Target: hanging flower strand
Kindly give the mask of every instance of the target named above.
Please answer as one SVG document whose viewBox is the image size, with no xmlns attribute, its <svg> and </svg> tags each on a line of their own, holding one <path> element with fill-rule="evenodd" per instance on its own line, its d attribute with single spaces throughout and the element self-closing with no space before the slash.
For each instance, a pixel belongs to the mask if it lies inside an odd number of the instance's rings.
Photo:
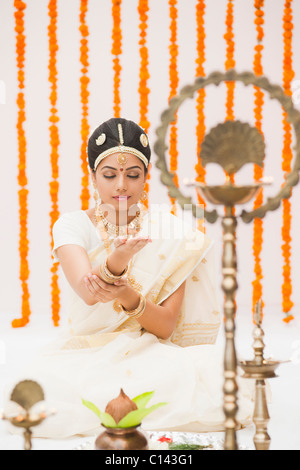
<svg viewBox="0 0 300 470">
<path fill-rule="evenodd" d="M 205 122 L 205 108 L 204 110 L 206 93 L 204 88 L 198 91 L 196 101 L 197 123 L 196 129 L 197 143 L 197 152 L 198 160 L 195 169 L 197 174 L 196 181 L 204 183 L 206 174 L 205 168 L 202 166 L 200 158 L 201 146 L 206 131 Z M 198 0 L 196 7 L 197 40 L 196 74 L 196 77 L 205 76 L 204 66 L 205 60 L 205 8 L 206 8 L 204 0 Z M 198 204 L 205 208 L 206 202 L 201 196 L 200 192 L 197 192 L 197 196 Z M 204 232 L 204 218 L 198 220 L 198 229 Z"/>
<path fill-rule="evenodd" d="M 233 22 L 234 18 L 233 13 L 233 0 L 228 0 L 227 8 L 226 21 L 226 32 L 224 38 L 226 41 L 226 54 L 225 69 L 226 71 L 234 68 L 235 66 L 234 54 L 235 46 L 234 41 Z M 225 120 L 235 120 L 234 111 L 234 103 L 235 81 L 230 82 L 226 82 L 227 93 L 226 104 L 226 116 Z M 230 175 L 230 180 L 233 184 L 234 180 L 234 175 Z M 227 178 L 229 176 L 226 174 Z"/>
<path fill-rule="evenodd" d="M 262 295 L 263 291 L 262 284 L 263 275 L 260 256 L 262 251 L 263 241 L 263 221 L 259 218 L 254 218 L 253 235 L 254 270 L 255 278 L 252 283 L 253 289 L 253 294 L 252 298 L 253 302 L 252 309 L 254 316 L 256 303 L 262 299 Z M 253 68 L 254 73 L 259 76 L 263 75 L 262 58 L 263 45 L 262 44 L 264 33 L 263 27 L 264 21 L 264 13 L 263 9 L 264 5 L 264 0 L 254 0 L 255 14 L 256 35 L 257 42 L 255 49 Z M 262 113 L 264 101 L 264 94 L 259 87 L 254 87 L 255 104 L 254 108 L 255 124 L 256 128 L 262 133 Z M 254 177 L 255 181 L 259 181 L 263 176 L 264 169 L 255 164 L 254 169 Z M 263 191 L 257 197 L 254 203 L 254 209 L 256 209 L 263 204 Z M 262 312 L 264 304 L 262 300 Z"/>
<path fill-rule="evenodd" d="M 292 292 L 291 269 L 291 203 L 289 199 L 284 199 L 283 203 L 282 246 L 283 262 L 284 260 L 283 271 L 282 298 L 282 305 L 285 316 L 284 321 L 287 323 L 295 318 L 290 313 L 294 305 L 291 299 Z M 283 36 L 284 48 L 283 71 L 283 87 L 287 95 L 291 96 L 292 92 L 291 87 L 291 83 L 294 77 L 292 62 L 293 55 L 292 50 L 293 26 L 293 13 L 291 0 L 285 0 L 283 20 Z M 285 111 L 283 114 L 283 121 L 284 139 L 282 155 L 282 169 L 286 174 L 291 172 L 291 163 L 293 158 L 292 145 L 292 129 L 286 118 L 287 118 Z"/>
<path fill-rule="evenodd" d="M 121 111 L 120 103 L 121 105 L 120 94 L 120 81 L 121 71 L 120 56 L 122 52 L 122 42 L 121 19 L 121 0 L 112 0 L 112 13 L 113 19 L 112 42 L 112 54 L 114 57 L 113 62 L 114 78 L 113 99 L 113 103 L 114 117 L 119 119 Z"/>
<path fill-rule="evenodd" d="M 15 13 L 16 51 L 18 75 L 18 84 L 19 92 L 17 97 L 18 115 L 16 129 L 17 127 L 18 151 L 19 155 L 18 172 L 18 183 L 20 188 L 18 192 L 19 200 L 19 221 L 20 225 L 19 240 L 20 266 L 20 277 L 22 292 L 22 297 L 21 306 L 22 318 L 12 320 L 12 328 L 24 327 L 28 323 L 31 312 L 29 300 L 30 296 L 28 286 L 29 271 L 28 258 L 28 249 L 29 245 L 27 224 L 28 210 L 28 196 L 26 166 L 26 145 L 27 147 L 24 125 L 26 119 L 25 110 L 24 85 L 25 77 L 24 71 L 25 63 L 25 46 L 24 23 L 24 15 L 26 7 L 26 3 L 19 0 L 14 0 Z"/>
<path fill-rule="evenodd" d="M 50 0 L 48 6 L 49 25 L 48 26 L 49 48 L 49 64 L 50 102 L 51 107 L 49 120 L 50 124 L 49 130 L 50 132 L 50 142 L 51 152 L 50 150 L 52 180 L 50 182 L 50 193 L 52 210 L 50 212 L 50 222 L 51 252 L 53 248 L 53 239 L 52 234 L 53 226 L 59 216 L 58 203 L 58 198 L 59 184 L 58 180 L 59 174 L 58 159 L 59 157 L 58 150 L 60 142 L 57 124 L 59 120 L 57 113 L 57 74 L 56 57 L 58 49 L 57 38 L 57 0 Z M 51 286 L 52 312 L 52 319 L 55 326 L 59 326 L 60 296 L 60 290 L 58 284 L 58 263 L 53 263 L 51 270 L 52 276 Z"/>
<path fill-rule="evenodd" d="M 169 0 L 170 26 L 170 47 L 169 45 L 170 55 L 169 73 L 170 83 L 170 89 L 169 100 L 170 100 L 177 95 L 179 79 L 178 75 L 177 64 L 178 53 L 177 36 L 177 18 L 178 14 L 177 5 L 177 0 Z M 170 172 L 174 172 L 174 183 L 178 188 L 178 177 L 177 173 L 178 165 L 177 134 L 177 116 L 174 121 L 170 127 L 170 147 L 169 151 L 170 157 Z M 176 201 L 174 198 L 170 198 L 172 206 L 171 213 L 176 214 Z"/>
<path fill-rule="evenodd" d="M 140 111 L 140 120 L 139 124 L 147 134 L 149 129 L 150 124 L 148 119 L 148 115 L 149 95 L 150 91 L 148 87 L 148 80 L 150 77 L 148 67 L 149 62 L 148 59 L 147 36 L 147 32 L 148 24 L 147 25 L 148 18 L 147 14 L 149 10 L 148 0 L 139 0 L 138 9 L 140 21 L 139 27 L 140 31 L 140 38 L 139 42 L 140 50 L 140 58 L 139 89 L 140 101 L 139 105 Z M 148 174 L 145 186 L 145 192 L 149 195 L 149 184 L 150 174 L 148 171 Z M 148 208 L 148 198 L 143 204 Z"/>
<path fill-rule="evenodd" d="M 235 67 L 234 53 L 235 47 L 234 41 L 233 22 L 233 0 L 228 0 L 227 8 L 226 23 L 226 32 L 224 38 L 226 41 L 226 54 L 225 69 L 226 71 Z M 226 82 L 227 91 L 226 112 L 226 120 L 234 120 L 234 99 L 235 81 Z"/>
<path fill-rule="evenodd" d="M 89 174 L 86 151 L 87 147 L 89 134 L 90 130 L 88 120 L 88 114 L 89 110 L 88 106 L 89 102 L 89 95 L 88 86 L 90 81 L 88 75 L 88 68 L 89 64 L 88 59 L 88 37 L 89 33 L 86 21 L 86 15 L 88 8 L 88 0 L 81 0 L 80 7 L 80 25 L 79 29 L 81 34 L 80 61 L 82 67 L 81 70 L 80 84 L 81 88 L 81 105 L 82 109 L 81 130 L 81 167 L 83 174 L 81 182 L 82 182 L 82 189 L 80 197 L 81 201 L 81 209 L 86 211 L 89 207 L 90 194 L 89 189 Z"/>
</svg>

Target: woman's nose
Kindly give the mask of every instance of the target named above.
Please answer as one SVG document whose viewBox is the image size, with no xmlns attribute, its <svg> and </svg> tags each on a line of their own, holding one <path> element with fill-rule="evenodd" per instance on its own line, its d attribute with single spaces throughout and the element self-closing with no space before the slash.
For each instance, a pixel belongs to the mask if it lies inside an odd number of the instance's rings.
<svg viewBox="0 0 300 470">
<path fill-rule="evenodd" d="M 117 178 L 117 189 L 120 191 L 125 191 L 127 190 L 127 186 L 125 178 L 125 174 L 121 173 L 120 173 Z"/>
</svg>

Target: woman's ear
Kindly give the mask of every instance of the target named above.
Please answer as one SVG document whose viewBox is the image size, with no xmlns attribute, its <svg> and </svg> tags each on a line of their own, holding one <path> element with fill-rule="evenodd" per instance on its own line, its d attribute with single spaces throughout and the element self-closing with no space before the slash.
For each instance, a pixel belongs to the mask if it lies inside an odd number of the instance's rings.
<svg viewBox="0 0 300 470">
<path fill-rule="evenodd" d="M 149 163 L 147 169 L 147 174 L 145 176 L 145 182 L 146 182 L 149 172 L 151 169 L 152 165 L 153 164 Z"/>
<path fill-rule="evenodd" d="M 91 171 L 90 173 L 93 185 L 97 184 L 96 183 L 96 179 L 95 172 Z"/>
</svg>

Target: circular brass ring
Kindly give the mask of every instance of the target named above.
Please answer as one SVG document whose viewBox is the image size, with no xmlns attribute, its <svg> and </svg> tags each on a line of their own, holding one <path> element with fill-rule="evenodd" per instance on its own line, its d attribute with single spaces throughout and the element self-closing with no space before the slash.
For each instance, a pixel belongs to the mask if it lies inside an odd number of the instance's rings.
<svg viewBox="0 0 300 470">
<path fill-rule="evenodd" d="M 179 108 L 187 99 L 191 99 L 197 91 L 204 88 L 209 85 L 213 85 L 217 86 L 223 82 L 237 81 L 242 83 L 246 86 L 252 85 L 262 89 L 269 93 L 270 98 L 278 101 L 281 105 L 287 115 L 287 119 L 294 128 L 296 139 L 296 144 L 294 149 L 296 156 L 293 166 L 292 171 L 285 176 L 285 181 L 280 190 L 274 197 L 268 198 L 266 203 L 254 210 L 250 211 L 243 210 L 240 216 L 244 222 L 249 223 L 256 217 L 263 218 L 268 211 L 274 211 L 280 206 L 281 200 L 290 198 L 292 191 L 292 187 L 296 185 L 299 180 L 300 162 L 300 112 L 296 110 L 291 99 L 279 85 L 274 85 L 265 77 L 261 76 L 257 76 L 251 72 L 245 72 L 239 73 L 232 69 L 225 72 L 214 72 L 206 77 L 197 77 L 194 84 L 183 87 L 179 94 L 171 99 L 168 108 L 161 114 L 161 124 L 156 130 L 156 134 L 158 138 L 154 145 L 154 150 L 158 158 L 156 165 L 161 171 L 160 178 L 163 184 L 168 187 L 170 197 L 175 198 L 183 209 L 186 204 L 190 206 L 194 216 L 197 218 L 203 217 L 203 210 L 199 211 L 199 207 L 192 202 L 192 198 L 184 196 L 178 187 L 174 184 L 174 173 L 169 172 L 166 161 L 165 154 L 167 147 L 165 141 L 169 125 L 176 120 L 176 114 Z M 219 216 L 216 210 L 210 211 L 204 209 L 204 216 L 208 222 L 214 223 Z"/>
</svg>

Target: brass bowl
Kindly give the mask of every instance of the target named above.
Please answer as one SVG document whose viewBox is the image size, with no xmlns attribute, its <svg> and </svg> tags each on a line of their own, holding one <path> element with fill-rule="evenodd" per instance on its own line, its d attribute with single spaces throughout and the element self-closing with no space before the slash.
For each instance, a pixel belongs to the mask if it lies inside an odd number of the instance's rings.
<svg viewBox="0 0 300 470">
<path fill-rule="evenodd" d="M 243 369 L 244 373 L 243 378 L 250 378 L 260 380 L 271 378 L 276 378 L 277 376 L 275 373 L 275 371 L 282 362 L 279 361 L 265 360 L 260 364 L 253 360 L 249 361 L 243 361 L 239 362 L 239 366 Z"/>
<path fill-rule="evenodd" d="M 217 205 L 234 206 L 240 204 L 244 204 L 248 202 L 256 196 L 262 189 L 263 183 L 258 183 L 253 185 L 239 186 L 234 185 L 230 183 L 225 183 L 224 185 L 216 186 L 208 186 L 204 184 L 198 183 L 196 189 L 201 191 L 204 197 L 211 203 Z"/>
<path fill-rule="evenodd" d="M 27 418 L 22 419 L 22 420 L 17 417 L 11 417 L 13 418 L 8 418 L 8 421 L 13 425 L 17 427 L 28 429 L 32 427 L 36 426 L 40 424 L 44 421 L 45 417 L 40 417 L 27 419 Z"/>
</svg>

